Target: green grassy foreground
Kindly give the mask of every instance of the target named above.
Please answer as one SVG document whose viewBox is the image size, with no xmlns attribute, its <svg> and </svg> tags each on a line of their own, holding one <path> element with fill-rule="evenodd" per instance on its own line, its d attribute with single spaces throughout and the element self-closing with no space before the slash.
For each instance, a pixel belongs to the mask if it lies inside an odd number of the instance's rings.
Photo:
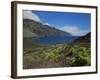
<svg viewBox="0 0 100 80">
<path fill-rule="evenodd" d="M 32 47 L 28 48 L 24 48 L 23 61 L 23 68 L 25 69 L 40 68 L 45 68 L 60 67 L 67 67 L 82 66 L 90 66 L 91 64 L 91 55 L 90 48 L 88 47 L 83 47 L 78 45 L 74 45 L 60 44 L 56 44 L 52 45 L 33 45 Z"/>
</svg>

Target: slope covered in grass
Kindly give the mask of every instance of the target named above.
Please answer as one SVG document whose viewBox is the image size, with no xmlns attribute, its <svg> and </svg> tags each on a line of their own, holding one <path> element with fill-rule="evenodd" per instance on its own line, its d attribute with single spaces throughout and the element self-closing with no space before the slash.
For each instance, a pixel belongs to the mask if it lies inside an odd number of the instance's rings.
<svg viewBox="0 0 100 80">
<path fill-rule="evenodd" d="M 91 59 L 90 48 L 77 46 L 78 45 L 71 46 L 73 45 L 61 44 L 57 44 L 55 45 L 33 45 L 32 47 L 28 48 L 24 48 L 23 61 L 24 61 L 23 66 L 24 64 L 23 68 L 25 69 L 38 68 L 46 68 L 50 67 L 48 68 L 57 67 L 67 67 L 82 66 L 89 66 L 91 65 L 91 61 L 90 61 Z"/>
</svg>

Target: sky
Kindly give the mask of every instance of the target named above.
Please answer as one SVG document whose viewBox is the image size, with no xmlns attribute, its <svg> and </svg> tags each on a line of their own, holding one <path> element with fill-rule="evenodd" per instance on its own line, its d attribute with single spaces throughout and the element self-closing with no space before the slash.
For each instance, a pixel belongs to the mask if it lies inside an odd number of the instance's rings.
<svg viewBox="0 0 100 80">
<path fill-rule="evenodd" d="M 24 11 L 24 18 L 28 18 L 28 17 L 39 22 L 40 22 L 45 25 L 50 25 L 48 26 L 54 27 L 58 29 L 63 30 L 63 31 L 71 33 L 73 35 L 77 36 L 81 36 L 87 34 L 89 31 L 90 33 L 90 28 L 91 24 L 90 26 L 91 22 L 90 23 L 91 19 L 91 15 L 88 13 L 77 13 L 71 12 L 73 13 L 69 12 L 58 12 L 44 11 Z"/>
</svg>

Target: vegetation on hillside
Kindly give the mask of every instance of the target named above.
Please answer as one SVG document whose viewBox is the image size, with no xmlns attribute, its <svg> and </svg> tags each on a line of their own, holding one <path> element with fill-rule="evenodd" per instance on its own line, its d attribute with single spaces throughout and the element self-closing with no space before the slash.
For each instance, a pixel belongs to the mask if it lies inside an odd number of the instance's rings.
<svg viewBox="0 0 100 80">
<path fill-rule="evenodd" d="M 86 47 L 82 47 L 77 45 L 73 45 L 61 44 L 56 44 L 54 45 L 34 45 L 34 46 L 30 48 L 26 48 L 24 49 L 23 60 L 24 61 L 23 66 L 24 64 L 23 68 L 25 69 L 36 68 L 46 68 L 50 67 L 48 68 L 57 67 L 66 67 L 81 66 L 90 66 L 91 64 L 90 48 Z"/>
<path fill-rule="evenodd" d="M 23 22 L 24 36 L 25 37 L 32 37 L 32 33 L 34 38 L 35 35 L 35 37 L 39 37 L 50 36 L 55 36 L 68 35 L 72 35 L 68 33 L 60 30 L 53 27 L 47 26 L 49 25 L 44 25 L 41 23 L 28 19 L 24 19 Z"/>
</svg>

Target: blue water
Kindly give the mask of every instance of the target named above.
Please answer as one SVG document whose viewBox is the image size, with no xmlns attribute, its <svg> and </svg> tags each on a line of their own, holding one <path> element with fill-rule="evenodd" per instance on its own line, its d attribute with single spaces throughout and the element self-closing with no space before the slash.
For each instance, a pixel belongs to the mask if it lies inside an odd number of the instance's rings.
<svg viewBox="0 0 100 80">
<path fill-rule="evenodd" d="M 74 41 L 74 40 L 78 38 L 77 36 L 50 36 L 48 37 L 43 37 L 35 39 L 33 39 L 33 43 L 40 44 L 57 44 L 66 43 L 70 43 Z"/>
</svg>

